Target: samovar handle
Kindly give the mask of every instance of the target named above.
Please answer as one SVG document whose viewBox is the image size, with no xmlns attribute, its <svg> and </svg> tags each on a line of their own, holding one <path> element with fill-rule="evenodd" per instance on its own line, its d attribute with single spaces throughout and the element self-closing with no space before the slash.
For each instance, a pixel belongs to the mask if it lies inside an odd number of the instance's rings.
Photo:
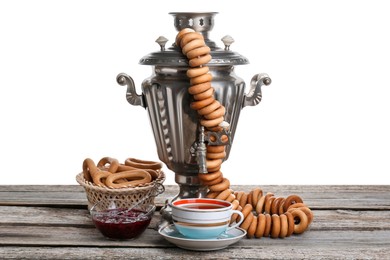
<svg viewBox="0 0 390 260">
<path fill-rule="evenodd" d="M 268 74 L 264 73 L 260 73 L 253 76 L 250 83 L 251 85 L 250 89 L 248 93 L 244 95 L 244 99 L 243 103 L 242 108 L 246 106 L 254 106 L 260 103 L 262 98 L 262 96 L 261 87 L 265 85 L 267 86 L 271 84 L 272 81 Z"/>
<path fill-rule="evenodd" d="M 135 85 L 133 79 L 128 75 L 124 73 L 120 73 L 116 78 L 118 84 L 122 86 L 123 86 L 127 85 L 126 98 L 128 102 L 132 105 L 137 106 L 141 106 L 145 108 L 146 108 L 146 104 L 144 101 L 143 95 L 138 95 L 136 92 Z"/>
</svg>

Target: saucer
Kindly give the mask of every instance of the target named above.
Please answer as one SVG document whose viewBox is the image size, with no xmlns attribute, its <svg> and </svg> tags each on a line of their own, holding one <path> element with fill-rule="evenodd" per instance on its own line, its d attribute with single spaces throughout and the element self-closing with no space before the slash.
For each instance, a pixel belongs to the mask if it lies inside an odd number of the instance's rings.
<svg viewBox="0 0 390 260">
<path fill-rule="evenodd" d="M 175 227 L 173 223 L 169 225 L 161 228 L 158 232 L 168 241 L 172 243 L 181 248 L 190 250 L 201 251 L 209 251 L 222 249 L 227 247 L 237 242 L 247 234 L 245 230 L 237 227 L 228 231 L 227 233 L 223 234 L 217 238 L 211 239 L 198 239 L 188 238 L 179 233 Z"/>
</svg>

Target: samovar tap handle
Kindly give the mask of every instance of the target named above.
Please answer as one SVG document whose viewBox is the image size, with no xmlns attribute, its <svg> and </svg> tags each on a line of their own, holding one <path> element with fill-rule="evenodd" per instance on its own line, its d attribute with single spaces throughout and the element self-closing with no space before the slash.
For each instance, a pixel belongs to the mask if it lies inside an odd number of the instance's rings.
<svg viewBox="0 0 390 260">
<path fill-rule="evenodd" d="M 260 73 L 253 76 L 251 82 L 250 81 L 251 87 L 249 93 L 244 96 L 244 101 L 242 107 L 249 106 L 254 106 L 260 103 L 262 98 L 262 96 L 261 87 L 265 85 L 267 86 L 271 84 L 272 81 L 268 74 L 264 73 Z"/>
<path fill-rule="evenodd" d="M 141 106 L 145 108 L 146 108 L 146 103 L 145 103 L 142 95 L 138 95 L 136 92 L 135 85 L 133 79 L 128 75 L 124 73 L 120 73 L 116 78 L 118 84 L 122 86 L 123 86 L 127 85 L 126 98 L 128 102 L 132 105 L 137 106 Z"/>
</svg>

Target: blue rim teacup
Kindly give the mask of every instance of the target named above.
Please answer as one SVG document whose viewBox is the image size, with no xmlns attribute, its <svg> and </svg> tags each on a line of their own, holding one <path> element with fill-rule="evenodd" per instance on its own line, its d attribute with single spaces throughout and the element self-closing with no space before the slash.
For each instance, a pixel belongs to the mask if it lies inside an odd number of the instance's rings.
<svg viewBox="0 0 390 260">
<path fill-rule="evenodd" d="M 172 217 L 174 225 L 179 232 L 186 237 L 197 239 L 213 239 L 230 230 L 239 226 L 242 222 L 244 218 L 242 213 L 240 211 L 232 209 L 232 203 L 225 201 L 216 199 L 200 198 L 192 198 L 190 199 L 181 199 L 170 203 L 172 210 Z M 238 222 L 230 223 L 232 214 L 238 214 L 240 217 Z"/>
</svg>

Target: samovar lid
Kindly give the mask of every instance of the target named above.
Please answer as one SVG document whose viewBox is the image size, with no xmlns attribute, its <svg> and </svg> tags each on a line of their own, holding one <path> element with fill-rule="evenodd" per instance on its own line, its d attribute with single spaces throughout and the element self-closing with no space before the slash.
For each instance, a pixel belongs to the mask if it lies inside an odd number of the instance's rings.
<svg viewBox="0 0 390 260">
<path fill-rule="evenodd" d="M 178 32 L 185 28 L 191 28 L 198 32 L 202 33 L 204 37 L 206 45 L 210 46 L 212 59 L 208 64 L 209 66 L 238 65 L 249 64 L 248 59 L 236 52 L 230 51 L 230 46 L 234 41 L 232 37 L 226 36 L 221 39 L 225 46 L 222 48 L 218 47 L 215 43 L 209 39 L 208 35 L 214 26 L 214 17 L 218 12 L 172 12 L 168 13 L 174 16 L 174 26 Z M 160 51 L 153 52 L 141 58 L 139 63 L 142 65 L 154 65 L 177 66 L 188 66 L 188 60 L 186 56 L 182 54 L 180 49 L 174 42 L 172 46 L 166 49 L 165 46 L 168 40 L 164 37 L 160 36 L 156 41 L 160 46 Z"/>
</svg>

